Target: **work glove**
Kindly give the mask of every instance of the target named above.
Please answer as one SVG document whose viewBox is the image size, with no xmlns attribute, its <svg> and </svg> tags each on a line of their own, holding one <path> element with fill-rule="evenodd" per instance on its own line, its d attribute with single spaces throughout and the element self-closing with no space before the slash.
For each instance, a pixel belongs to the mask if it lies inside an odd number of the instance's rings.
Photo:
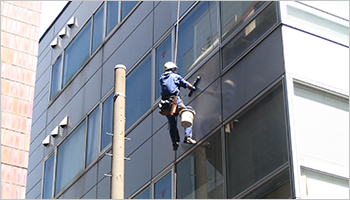
<svg viewBox="0 0 350 200">
<path fill-rule="evenodd" d="M 194 85 L 192 88 L 193 91 L 196 91 L 196 87 Z"/>
</svg>

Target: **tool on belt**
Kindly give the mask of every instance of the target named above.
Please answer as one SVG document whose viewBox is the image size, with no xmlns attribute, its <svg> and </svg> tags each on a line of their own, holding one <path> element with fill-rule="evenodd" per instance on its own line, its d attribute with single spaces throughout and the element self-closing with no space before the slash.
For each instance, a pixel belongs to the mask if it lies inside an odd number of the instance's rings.
<svg viewBox="0 0 350 200">
<path fill-rule="evenodd" d="M 174 115 L 176 113 L 177 107 L 177 96 L 174 95 L 167 98 L 162 99 L 159 104 L 158 106 L 161 111 L 159 113 L 162 115 Z"/>
</svg>

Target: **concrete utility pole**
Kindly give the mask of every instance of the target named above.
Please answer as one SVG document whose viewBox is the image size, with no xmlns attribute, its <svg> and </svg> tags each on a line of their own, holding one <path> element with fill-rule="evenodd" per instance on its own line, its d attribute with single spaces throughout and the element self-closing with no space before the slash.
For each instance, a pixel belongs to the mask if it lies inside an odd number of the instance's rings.
<svg viewBox="0 0 350 200">
<path fill-rule="evenodd" d="M 124 199 L 124 172 L 125 138 L 125 90 L 126 76 L 125 78 L 126 70 L 126 66 L 119 64 L 115 66 L 115 73 L 114 80 L 115 78 L 114 91 L 114 112 L 113 116 L 114 116 L 113 130 L 112 151 L 112 166 L 111 173 L 112 177 L 111 184 L 111 199 Z"/>
</svg>

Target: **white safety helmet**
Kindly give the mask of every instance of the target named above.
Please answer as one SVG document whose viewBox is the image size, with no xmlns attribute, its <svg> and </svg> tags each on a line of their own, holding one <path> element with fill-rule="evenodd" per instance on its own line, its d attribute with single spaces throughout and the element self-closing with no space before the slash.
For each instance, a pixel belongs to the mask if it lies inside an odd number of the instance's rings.
<svg viewBox="0 0 350 200">
<path fill-rule="evenodd" d="M 170 62 L 166 62 L 164 65 L 164 71 L 172 70 L 177 69 L 178 69 L 178 68 L 175 63 L 168 61 Z"/>
</svg>

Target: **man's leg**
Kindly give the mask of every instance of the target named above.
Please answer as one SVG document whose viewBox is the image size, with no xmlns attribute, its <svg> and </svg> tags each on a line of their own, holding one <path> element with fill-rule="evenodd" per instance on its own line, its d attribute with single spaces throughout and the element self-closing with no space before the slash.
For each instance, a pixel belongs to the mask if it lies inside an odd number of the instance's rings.
<svg viewBox="0 0 350 200">
<path fill-rule="evenodd" d="M 196 142 L 193 138 L 192 140 L 192 129 L 193 125 L 192 125 L 189 127 L 185 128 L 185 134 L 184 143 L 192 144 L 196 144 Z"/>
<path fill-rule="evenodd" d="M 169 125 L 169 131 L 172 142 L 173 148 L 173 150 L 177 150 L 178 146 L 178 144 L 180 140 L 177 127 L 177 117 L 173 115 L 169 115 L 165 116 L 167 117 Z"/>
</svg>

